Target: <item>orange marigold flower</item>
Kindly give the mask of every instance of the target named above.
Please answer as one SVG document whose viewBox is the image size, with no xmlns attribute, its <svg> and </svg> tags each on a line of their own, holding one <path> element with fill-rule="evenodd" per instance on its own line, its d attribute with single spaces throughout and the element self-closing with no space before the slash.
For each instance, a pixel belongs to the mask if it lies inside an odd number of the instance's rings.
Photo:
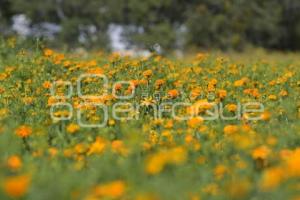
<svg viewBox="0 0 300 200">
<path fill-rule="evenodd" d="M 133 87 L 137 87 L 139 83 L 139 80 L 131 80 L 131 83 L 135 86 Z"/>
<path fill-rule="evenodd" d="M 122 86 L 122 84 L 121 83 L 117 83 L 116 85 L 115 83 L 115 90 L 121 90 Z"/>
<path fill-rule="evenodd" d="M 265 160 L 271 152 L 271 150 L 266 146 L 262 146 L 258 147 L 252 151 L 252 158 L 255 159 L 260 159 Z"/>
<path fill-rule="evenodd" d="M 225 90 L 219 90 L 218 93 L 218 95 L 220 99 L 224 99 L 227 95 L 227 91 Z"/>
<path fill-rule="evenodd" d="M 239 129 L 238 126 L 234 125 L 228 125 L 224 127 L 224 133 L 227 135 L 233 134 L 238 132 Z"/>
<path fill-rule="evenodd" d="M 108 183 L 96 186 L 96 187 L 94 190 L 93 194 L 97 197 L 114 198 L 118 198 L 122 197 L 125 192 L 126 188 L 125 182 L 118 180 L 116 181 L 115 181 Z"/>
<path fill-rule="evenodd" d="M 298 148 L 292 152 L 286 161 L 288 171 L 288 175 L 292 177 L 300 177 L 300 148 Z"/>
<path fill-rule="evenodd" d="M 32 132 L 32 131 L 31 127 L 30 127 L 26 125 L 24 125 L 20 126 L 20 127 L 16 129 L 16 135 L 22 138 L 25 138 L 30 136 Z"/>
<path fill-rule="evenodd" d="M 49 89 L 51 87 L 51 83 L 49 81 L 45 81 L 43 84 L 43 86 L 45 89 Z"/>
<path fill-rule="evenodd" d="M 245 85 L 245 83 L 249 80 L 246 78 L 242 78 L 242 79 L 235 81 L 234 84 L 235 87 L 240 87 Z"/>
<path fill-rule="evenodd" d="M 261 186 L 263 190 L 268 190 L 272 189 L 276 187 L 280 184 L 284 177 L 284 171 L 279 167 L 274 167 L 276 168 L 267 169 L 264 173 L 261 182 Z"/>
<path fill-rule="evenodd" d="M 67 128 L 67 132 L 72 134 L 73 133 L 77 132 L 80 128 L 80 126 L 76 124 L 72 123 L 68 125 Z"/>
<path fill-rule="evenodd" d="M 273 100 L 277 100 L 277 96 L 275 95 L 270 95 L 269 94 L 268 99 Z"/>
<path fill-rule="evenodd" d="M 50 49 L 45 49 L 44 52 L 44 56 L 49 57 L 53 55 L 54 53 L 54 51 Z"/>
<path fill-rule="evenodd" d="M 10 169 L 15 170 L 17 170 L 21 168 L 22 166 L 22 161 L 19 156 L 15 155 L 11 156 L 10 156 L 7 161 L 7 165 Z"/>
<path fill-rule="evenodd" d="M 214 170 L 214 174 L 217 179 L 219 179 L 223 178 L 224 174 L 228 171 L 227 167 L 223 165 L 219 165 L 217 166 L 216 166 Z"/>
<path fill-rule="evenodd" d="M 175 98 L 179 96 L 179 91 L 175 89 L 170 90 L 168 92 L 168 96 L 171 98 Z"/>
<path fill-rule="evenodd" d="M 261 119 L 265 121 L 269 120 L 271 117 L 271 113 L 268 111 L 264 111 L 266 112 L 263 112 L 260 116 Z"/>
<path fill-rule="evenodd" d="M 191 119 L 187 121 L 188 126 L 191 128 L 196 128 L 200 126 L 203 122 L 203 118 L 199 117 L 195 117 L 191 118 Z"/>
<path fill-rule="evenodd" d="M 159 88 L 166 82 L 162 79 L 158 79 L 157 81 L 156 79 L 155 85 L 158 89 Z"/>
<path fill-rule="evenodd" d="M 161 151 L 154 154 L 149 157 L 146 164 L 146 169 L 145 169 L 148 174 L 157 174 L 161 172 L 167 164 L 180 164 L 185 162 L 187 158 L 187 150 L 182 147 L 174 147 L 176 148 L 169 149 L 165 151 Z"/>
<path fill-rule="evenodd" d="M 114 152 L 119 153 L 123 155 L 127 155 L 128 154 L 128 150 L 124 145 L 123 141 L 119 140 L 114 140 L 111 144 L 112 149 Z"/>
<path fill-rule="evenodd" d="M 97 75 L 105 73 L 104 72 L 102 68 L 91 68 L 93 69 L 88 69 L 87 72 L 91 74 L 96 74 Z"/>
<path fill-rule="evenodd" d="M 48 152 L 51 157 L 55 157 L 56 156 L 58 152 L 57 148 L 52 147 L 48 149 Z"/>
<path fill-rule="evenodd" d="M 230 104 L 226 105 L 227 110 L 231 112 L 235 112 L 237 109 L 237 105 L 235 104 Z"/>
<path fill-rule="evenodd" d="M 210 84 L 215 86 L 218 82 L 217 79 L 212 79 L 209 81 L 209 85 Z"/>
<path fill-rule="evenodd" d="M 284 97 L 288 96 L 288 92 L 285 90 L 281 90 L 279 94 L 280 96 Z"/>
<path fill-rule="evenodd" d="M 144 77 L 149 78 L 151 76 L 152 76 L 153 73 L 152 70 L 149 69 L 149 70 L 144 71 L 143 74 Z"/>
<path fill-rule="evenodd" d="M 87 155 L 97 154 L 101 154 L 105 149 L 106 145 L 106 141 L 102 138 L 101 137 L 97 137 L 95 142 L 91 144 L 89 149 L 87 153 Z"/>
<path fill-rule="evenodd" d="M 22 176 L 17 176 L 9 177 L 4 180 L 3 188 L 6 194 L 11 197 L 14 198 L 18 198 L 24 196 L 28 190 L 30 183 L 30 176 L 26 175 L 20 175 Z"/>
</svg>

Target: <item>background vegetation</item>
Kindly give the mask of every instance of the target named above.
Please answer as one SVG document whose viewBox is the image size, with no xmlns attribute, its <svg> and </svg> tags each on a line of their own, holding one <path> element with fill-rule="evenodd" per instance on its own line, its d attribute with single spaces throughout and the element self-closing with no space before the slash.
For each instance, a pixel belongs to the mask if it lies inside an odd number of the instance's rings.
<svg viewBox="0 0 300 200">
<path fill-rule="evenodd" d="M 154 44 L 158 44 L 164 49 L 184 49 L 188 47 L 205 48 L 216 48 L 224 50 L 232 49 L 242 50 L 249 46 L 257 46 L 269 49 L 290 50 L 300 50 L 300 2 L 296 0 L 209 0 L 102 0 L 42 0 L 0 0 L 0 31 L 2 35 L 10 35 L 15 34 L 13 27 L 13 16 L 24 14 L 30 21 L 29 26 L 35 31 L 26 37 L 43 37 L 53 45 L 61 47 L 62 43 L 70 47 L 79 46 L 108 48 L 110 47 L 108 30 L 111 24 L 121 25 L 124 29 L 123 34 L 126 39 L 128 46 L 150 49 Z M 60 29 L 51 37 L 43 33 L 45 23 L 55 24 Z"/>
</svg>

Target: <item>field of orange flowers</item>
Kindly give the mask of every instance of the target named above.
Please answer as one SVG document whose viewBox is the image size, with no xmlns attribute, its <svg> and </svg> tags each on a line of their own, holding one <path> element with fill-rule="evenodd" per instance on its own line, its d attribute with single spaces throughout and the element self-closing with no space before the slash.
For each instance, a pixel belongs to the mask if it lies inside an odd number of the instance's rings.
<svg viewBox="0 0 300 200">
<path fill-rule="evenodd" d="M 252 199 L 283 199 L 300 200 L 300 65 L 299 56 L 275 56 L 270 59 L 260 59 L 249 61 L 235 61 L 229 58 L 200 53 L 189 59 L 169 59 L 155 54 L 146 58 L 137 58 L 99 52 L 87 53 L 62 53 L 49 49 L 32 46 L 27 48 L 21 46 L 16 42 L 11 40 L 0 43 L 0 199 L 26 199 L 30 200 L 75 199 L 93 200 L 101 199 L 149 200 Z"/>
</svg>

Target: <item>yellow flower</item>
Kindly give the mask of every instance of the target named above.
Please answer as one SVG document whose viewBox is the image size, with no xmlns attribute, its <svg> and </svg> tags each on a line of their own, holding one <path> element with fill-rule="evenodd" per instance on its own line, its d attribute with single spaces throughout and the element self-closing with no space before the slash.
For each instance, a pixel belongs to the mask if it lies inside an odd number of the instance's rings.
<svg viewBox="0 0 300 200">
<path fill-rule="evenodd" d="M 171 98 L 175 98 L 179 96 L 179 91 L 175 89 L 170 90 L 168 92 L 168 96 Z"/>
<path fill-rule="evenodd" d="M 216 178 L 216 179 L 220 179 L 223 178 L 224 174 L 228 171 L 227 167 L 223 165 L 220 165 L 216 166 L 214 170 L 214 174 Z"/>
<path fill-rule="evenodd" d="M 297 148 L 295 151 L 291 152 L 290 156 L 288 156 L 288 159 L 286 161 L 287 169 L 287 173 L 288 171 L 289 176 L 296 177 L 300 177 L 300 148 Z"/>
<path fill-rule="evenodd" d="M 32 134 L 32 130 L 31 127 L 30 127 L 26 125 L 24 125 L 20 126 L 20 127 L 16 129 L 16 135 L 22 138 L 26 138 L 30 136 Z"/>
<path fill-rule="evenodd" d="M 245 83 L 246 82 L 242 79 L 240 80 L 238 80 L 234 82 L 234 86 L 236 87 L 240 87 L 244 85 Z"/>
<path fill-rule="evenodd" d="M 6 194 L 11 197 L 14 198 L 18 198 L 24 196 L 28 190 L 30 183 L 30 177 L 27 175 L 20 175 L 22 176 L 17 176 L 9 177 L 4 180 L 3 188 Z"/>
<path fill-rule="evenodd" d="M 44 52 L 44 56 L 49 57 L 53 55 L 54 53 L 54 51 L 50 49 L 45 49 Z"/>
<path fill-rule="evenodd" d="M 8 77 L 6 73 L 0 73 L 0 81 L 4 80 Z"/>
<path fill-rule="evenodd" d="M 72 134 L 76 132 L 80 129 L 80 126 L 76 124 L 72 123 L 68 125 L 67 128 L 67 132 Z"/>
<path fill-rule="evenodd" d="M 17 170 L 21 168 L 22 166 L 22 161 L 20 157 L 16 155 L 12 155 L 14 156 L 10 156 L 7 161 L 7 165 L 10 169 L 15 170 Z"/>
<path fill-rule="evenodd" d="M 151 76 L 152 76 L 153 73 L 152 70 L 149 69 L 149 70 L 144 71 L 143 74 L 144 77 L 149 78 Z"/>
<path fill-rule="evenodd" d="M 159 79 L 157 80 L 156 80 L 155 84 L 156 88 L 160 88 L 165 82 L 163 79 Z"/>
<path fill-rule="evenodd" d="M 120 180 L 119 180 L 108 183 L 99 185 L 94 188 L 93 194 L 95 197 L 106 198 L 116 198 L 120 199 L 124 194 L 126 189 L 126 186 L 124 182 Z"/>
<path fill-rule="evenodd" d="M 277 167 L 273 168 L 271 168 L 266 170 L 263 175 L 261 182 L 262 183 L 260 183 L 263 190 L 268 190 L 272 189 L 276 187 L 280 184 L 284 177 L 284 173 L 285 173 L 281 168 Z"/>
<path fill-rule="evenodd" d="M 49 81 L 45 81 L 43 84 L 43 86 L 45 89 L 49 89 L 51 87 L 51 83 Z"/>
<path fill-rule="evenodd" d="M 199 117 L 195 117 L 191 118 L 191 119 L 187 121 L 188 126 L 191 128 L 196 128 L 200 126 L 203 122 L 203 118 Z"/>
<path fill-rule="evenodd" d="M 187 153 L 186 150 L 182 147 L 176 147 L 174 148 L 163 151 L 160 151 L 155 154 L 151 155 L 148 159 L 146 163 L 146 172 L 149 174 L 157 174 L 161 172 L 167 164 L 179 164 L 184 163 L 187 157 Z"/>
<path fill-rule="evenodd" d="M 218 95 L 220 99 L 224 99 L 227 95 L 227 91 L 225 90 L 219 90 L 218 93 Z"/>
<path fill-rule="evenodd" d="M 262 146 L 258 147 L 252 151 L 252 155 L 253 159 L 260 159 L 265 160 L 271 152 L 271 150 L 266 146 Z"/>
<path fill-rule="evenodd" d="M 261 119 L 265 121 L 268 121 L 271 117 L 271 113 L 268 111 L 264 111 L 260 116 Z"/>
<path fill-rule="evenodd" d="M 230 135 L 238 132 L 239 129 L 238 126 L 234 125 L 228 125 L 224 127 L 224 131 L 225 135 Z"/>
<path fill-rule="evenodd" d="M 281 90 L 279 94 L 280 96 L 284 97 L 288 96 L 288 92 L 285 90 Z"/>
<path fill-rule="evenodd" d="M 104 151 L 106 146 L 106 142 L 103 138 L 99 137 L 97 137 L 95 142 L 91 144 L 91 145 L 87 153 L 87 155 L 96 154 L 100 154 Z"/>
<path fill-rule="evenodd" d="M 112 149 L 114 152 L 119 153 L 123 155 L 127 155 L 128 154 L 128 150 L 124 145 L 123 141 L 119 140 L 114 140 L 111 144 Z"/>
<path fill-rule="evenodd" d="M 277 100 L 277 96 L 275 95 L 270 95 L 269 94 L 268 99 L 273 100 Z"/>
<path fill-rule="evenodd" d="M 58 150 L 56 148 L 52 147 L 51 146 L 48 150 L 50 156 L 53 157 L 57 155 Z"/>
<path fill-rule="evenodd" d="M 226 105 L 227 110 L 231 112 L 235 112 L 237 109 L 237 105 L 233 104 L 230 104 Z"/>
</svg>

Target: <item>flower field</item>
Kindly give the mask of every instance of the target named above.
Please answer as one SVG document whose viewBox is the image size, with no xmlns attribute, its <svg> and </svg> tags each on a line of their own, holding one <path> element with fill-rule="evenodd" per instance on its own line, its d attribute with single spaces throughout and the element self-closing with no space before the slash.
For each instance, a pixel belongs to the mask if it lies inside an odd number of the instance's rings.
<svg viewBox="0 0 300 200">
<path fill-rule="evenodd" d="M 62 53 L 46 48 L 37 46 L 23 47 L 13 40 L 0 43 L 0 199 L 26 199 L 30 200 L 75 199 L 93 200 L 101 199 L 149 200 L 252 199 L 283 199 L 300 200 L 300 55 L 287 56 L 283 55 L 271 56 L 267 59 L 238 60 L 227 57 L 200 53 L 192 57 L 184 59 L 167 58 L 154 54 L 146 58 L 138 58 L 100 52 L 83 53 L 77 52 Z"/>
</svg>

